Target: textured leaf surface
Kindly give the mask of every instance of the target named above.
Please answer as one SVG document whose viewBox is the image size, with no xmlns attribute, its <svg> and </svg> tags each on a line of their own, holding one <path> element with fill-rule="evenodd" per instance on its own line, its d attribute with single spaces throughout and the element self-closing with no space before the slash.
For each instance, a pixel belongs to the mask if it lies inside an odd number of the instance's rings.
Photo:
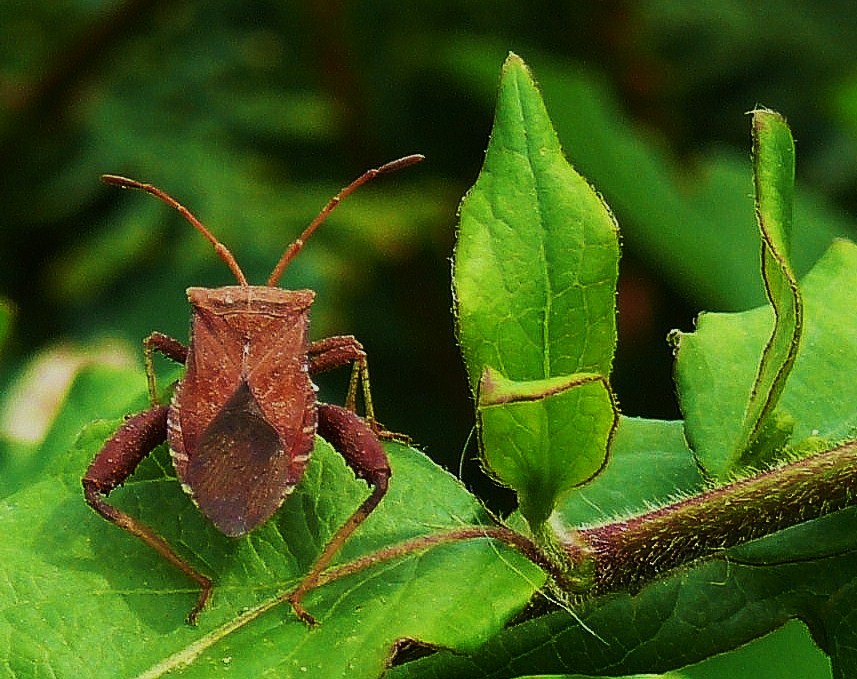
<svg viewBox="0 0 857 679">
<path fill-rule="evenodd" d="M 530 73 L 519 58 L 512 54 L 504 65 L 491 139 L 479 178 L 462 203 L 454 269 L 454 280 L 459 339 L 474 394 L 487 368 L 511 381 L 530 382 L 590 372 L 605 376 L 609 374 L 616 338 L 614 302 L 618 257 L 618 240 L 615 222 L 600 197 L 566 161 Z M 489 430 L 500 417 L 496 412 L 483 421 L 482 450 L 486 464 L 501 481 L 515 489 L 532 522 L 542 522 L 561 493 L 589 478 L 601 467 L 606 456 L 605 437 L 582 440 L 576 435 L 589 428 L 590 413 L 579 412 L 566 393 L 562 406 L 553 406 L 555 395 L 532 401 L 527 407 L 529 427 L 538 421 L 542 425 L 523 433 L 551 460 L 548 469 L 556 469 L 573 454 L 579 456 L 570 473 L 550 489 L 539 481 L 504 475 L 505 463 L 493 457 L 511 454 L 496 447 L 505 434 Z M 611 403 L 601 400 L 599 419 L 612 420 Z M 535 486 L 541 490 L 538 499 L 531 496 Z M 503 420 L 514 421 L 517 415 L 510 413 Z"/>
</svg>

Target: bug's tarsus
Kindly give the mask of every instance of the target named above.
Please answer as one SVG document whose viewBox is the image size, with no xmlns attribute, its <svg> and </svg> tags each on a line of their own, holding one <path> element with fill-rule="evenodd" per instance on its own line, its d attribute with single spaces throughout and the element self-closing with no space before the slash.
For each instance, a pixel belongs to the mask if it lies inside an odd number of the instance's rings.
<svg viewBox="0 0 857 679">
<path fill-rule="evenodd" d="M 116 175 L 105 174 L 101 176 L 101 180 L 105 183 L 125 188 L 131 188 L 144 191 L 152 195 L 176 210 L 213 245 L 216 253 L 226 264 L 232 272 L 240 285 L 247 286 L 248 282 L 243 272 L 229 249 L 224 245 L 186 208 L 168 194 L 153 185 Z"/>
<path fill-rule="evenodd" d="M 424 156 L 420 154 L 413 154 L 395 160 L 365 172 L 329 200 L 316 217 L 297 238 L 289 245 L 273 270 L 266 284 L 270 287 L 276 286 L 288 264 L 300 251 L 307 240 L 341 201 L 361 186 L 379 175 L 399 170 L 424 160 Z"/>
</svg>

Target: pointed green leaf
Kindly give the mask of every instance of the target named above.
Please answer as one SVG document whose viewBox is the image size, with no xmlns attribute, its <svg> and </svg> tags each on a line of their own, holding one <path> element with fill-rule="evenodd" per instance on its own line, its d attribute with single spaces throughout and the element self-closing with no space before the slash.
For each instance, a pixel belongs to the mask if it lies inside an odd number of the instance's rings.
<svg viewBox="0 0 857 679">
<path fill-rule="evenodd" d="M 703 466 L 715 477 L 724 480 L 738 468 L 746 466 L 762 467 L 774 460 L 791 434 L 791 416 L 775 411 L 797 356 L 803 322 L 803 302 L 788 256 L 791 233 L 794 174 L 794 144 L 788 126 L 780 115 L 766 110 L 756 110 L 753 117 L 754 163 L 757 219 L 762 240 L 762 277 L 774 319 L 768 321 L 767 340 L 761 347 L 744 340 L 740 328 L 715 339 L 711 329 L 706 334 L 701 330 L 708 320 L 700 318 L 698 332 L 678 335 L 677 377 L 690 440 Z M 712 376 L 729 382 L 729 400 L 718 402 L 718 408 L 694 406 L 695 400 L 705 393 L 711 399 L 710 380 Z M 731 344 L 736 345 L 733 360 L 723 364 L 719 349 Z M 712 356 L 712 345 L 715 341 L 718 345 Z"/>
<path fill-rule="evenodd" d="M 504 65 L 494 125 L 483 169 L 462 203 L 454 269 L 458 334 L 474 394 L 485 367 L 492 367 L 512 380 L 528 380 L 584 372 L 609 373 L 615 345 L 615 288 L 618 266 L 618 238 L 616 224 L 597 192 L 566 162 L 532 76 L 518 56 L 511 55 Z"/>
<path fill-rule="evenodd" d="M 454 266 L 454 279 L 458 335 L 474 395 L 487 369 L 511 382 L 529 383 L 539 392 L 555 378 L 569 381 L 570 391 L 529 400 L 526 404 L 494 404 L 488 416 L 479 395 L 482 453 L 487 466 L 501 482 L 514 488 L 531 521 L 542 522 L 562 493 L 588 479 L 602 466 L 607 454 L 605 430 L 610 431 L 615 413 L 604 384 L 571 387 L 580 372 L 608 376 L 616 343 L 615 296 L 619 250 L 616 224 L 601 198 L 565 159 L 535 83 L 521 59 L 511 54 L 503 68 L 493 130 L 482 172 L 462 203 Z M 509 439 L 507 430 L 527 412 L 517 438 Z M 546 474 L 561 467 L 567 471 L 545 483 Z M 520 458 L 512 474 L 508 462 L 514 457 Z"/>
</svg>

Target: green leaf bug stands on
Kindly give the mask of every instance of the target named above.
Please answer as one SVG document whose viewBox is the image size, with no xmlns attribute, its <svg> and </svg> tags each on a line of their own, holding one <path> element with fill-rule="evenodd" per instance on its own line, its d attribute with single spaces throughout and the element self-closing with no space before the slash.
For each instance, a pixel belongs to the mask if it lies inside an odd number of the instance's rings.
<svg viewBox="0 0 857 679">
<path fill-rule="evenodd" d="M 155 186 L 111 174 L 101 177 L 108 184 L 145 191 L 175 209 L 212 244 L 239 284 L 212 289 L 195 287 L 186 290 L 192 313 L 190 346 L 157 332 L 143 342 L 152 407 L 130 418 L 107 440 L 82 479 L 86 502 L 104 518 L 135 535 L 195 581 L 202 591 L 186 619 L 193 625 L 210 598 L 213 582 L 179 555 L 155 530 L 106 502 L 106 496 L 128 479 L 143 459 L 167 440 L 178 479 L 201 511 L 225 536 L 241 537 L 271 518 L 302 477 L 311 453 L 316 431 L 332 445 L 359 477 L 365 479 L 373 491 L 334 534 L 289 600 L 298 616 L 310 623 L 315 621 L 300 603 L 346 540 L 377 506 L 387 491 L 391 469 L 378 437 L 390 437 L 375 420 L 370 393 L 366 353 L 354 336 L 338 336 L 312 342 L 308 339 L 309 310 L 316 294 L 310 290 L 286 290 L 276 286 L 287 265 L 340 201 L 377 175 L 403 169 L 424 159 L 415 153 L 365 172 L 332 198 L 298 238 L 285 251 L 264 286 L 250 285 L 230 251 L 187 209 Z M 311 375 L 352 363 L 353 367 L 345 408 L 318 403 Z M 187 367 L 168 406 L 157 402 L 153 363 L 154 350 Z M 366 418 L 356 415 L 357 386 L 362 387 Z"/>
</svg>

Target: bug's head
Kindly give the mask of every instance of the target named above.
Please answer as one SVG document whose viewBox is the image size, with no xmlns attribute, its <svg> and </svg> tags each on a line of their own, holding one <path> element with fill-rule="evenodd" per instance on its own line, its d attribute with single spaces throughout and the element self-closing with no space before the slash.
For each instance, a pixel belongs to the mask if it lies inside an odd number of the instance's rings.
<svg viewBox="0 0 857 679">
<path fill-rule="evenodd" d="M 289 245 L 273 270 L 266 283 L 270 287 L 275 287 L 289 263 L 300 251 L 307 240 L 341 201 L 363 184 L 381 174 L 398 170 L 422 161 L 425 157 L 416 153 L 387 163 L 377 168 L 368 170 L 344 188 L 325 205 L 321 211 L 296 240 Z M 186 208 L 168 194 L 153 185 L 126 178 L 121 176 L 105 174 L 101 178 L 103 182 L 125 188 L 133 188 L 147 192 L 175 209 L 212 244 L 217 254 L 227 265 L 241 286 L 249 285 L 243 272 L 231 252 Z"/>
</svg>

